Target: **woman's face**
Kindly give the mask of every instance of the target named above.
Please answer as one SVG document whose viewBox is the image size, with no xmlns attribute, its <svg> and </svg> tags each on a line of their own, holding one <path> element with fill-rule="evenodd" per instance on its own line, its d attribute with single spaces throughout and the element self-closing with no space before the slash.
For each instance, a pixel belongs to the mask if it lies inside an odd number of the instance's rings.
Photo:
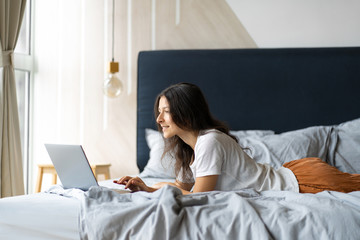
<svg viewBox="0 0 360 240">
<path fill-rule="evenodd" d="M 161 126 L 164 138 L 169 138 L 180 134 L 183 130 L 181 129 L 173 122 L 170 111 L 170 106 L 165 96 L 162 96 L 159 101 L 158 110 L 159 114 L 156 120 L 159 125 Z"/>
</svg>

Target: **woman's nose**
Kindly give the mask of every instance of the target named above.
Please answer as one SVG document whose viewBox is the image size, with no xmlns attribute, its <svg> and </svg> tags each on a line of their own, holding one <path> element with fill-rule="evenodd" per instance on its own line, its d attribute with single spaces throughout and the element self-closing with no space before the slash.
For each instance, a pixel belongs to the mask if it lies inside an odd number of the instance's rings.
<svg viewBox="0 0 360 240">
<path fill-rule="evenodd" d="M 162 114 L 160 113 L 157 118 L 157 123 L 161 123 L 163 120 Z"/>
</svg>

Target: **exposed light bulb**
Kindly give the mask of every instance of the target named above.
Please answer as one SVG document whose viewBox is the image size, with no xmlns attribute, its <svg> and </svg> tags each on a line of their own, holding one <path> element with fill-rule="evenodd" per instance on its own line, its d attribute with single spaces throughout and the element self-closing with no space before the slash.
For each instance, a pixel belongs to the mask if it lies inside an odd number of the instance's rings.
<svg viewBox="0 0 360 240">
<path fill-rule="evenodd" d="M 123 85 L 121 81 L 117 76 L 116 74 L 118 71 L 118 63 L 116 62 L 110 62 L 109 67 L 109 74 L 107 78 L 106 78 L 104 82 L 103 89 L 105 95 L 111 98 L 115 98 L 119 96 L 121 93 L 123 89 Z"/>
<path fill-rule="evenodd" d="M 123 86 L 120 80 L 121 79 L 118 79 L 116 75 L 112 73 L 110 73 L 108 77 L 108 78 L 105 79 L 103 89 L 105 95 L 112 98 L 118 97 L 121 93 L 123 89 Z"/>
</svg>

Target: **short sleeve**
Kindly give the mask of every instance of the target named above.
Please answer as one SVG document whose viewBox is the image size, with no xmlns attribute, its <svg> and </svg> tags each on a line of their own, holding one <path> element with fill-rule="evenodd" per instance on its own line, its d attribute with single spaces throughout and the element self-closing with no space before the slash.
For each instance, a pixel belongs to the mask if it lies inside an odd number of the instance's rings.
<svg viewBox="0 0 360 240">
<path fill-rule="evenodd" d="M 213 134 L 209 133 L 211 134 L 206 134 L 199 138 L 197 143 L 195 147 L 195 158 L 194 163 L 190 166 L 193 172 L 194 178 L 207 176 L 212 175 L 221 175 L 222 166 L 224 159 L 224 149 L 221 142 L 216 138 L 217 134 Z"/>
</svg>

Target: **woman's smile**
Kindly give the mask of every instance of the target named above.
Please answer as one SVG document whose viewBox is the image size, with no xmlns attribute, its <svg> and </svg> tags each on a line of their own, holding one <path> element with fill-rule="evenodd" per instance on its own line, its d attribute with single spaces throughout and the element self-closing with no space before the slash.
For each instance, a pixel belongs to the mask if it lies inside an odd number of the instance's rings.
<svg viewBox="0 0 360 240">
<path fill-rule="evenodd" d="M 159 125 L 161 126 L 164 138 L 168 138 L 173 136 L 177 134 L 177 130 L 176 132 L 177 127 L 175 123 L 173 122 L 172 117 L 170 111 L 170 107 L 166 97 L 164 97 L 164 96 L 160 98 L 158 109 L 159 114 L 156 120 Z M 174 128 L 170 126 L 175 126 L 175 128 Z"/>
<path fill-rule="evenodd" d="M 162 131 L 164 131 L 170 127 L 168 126 L 160 126 L 162 127 Z"/>
</svg>

